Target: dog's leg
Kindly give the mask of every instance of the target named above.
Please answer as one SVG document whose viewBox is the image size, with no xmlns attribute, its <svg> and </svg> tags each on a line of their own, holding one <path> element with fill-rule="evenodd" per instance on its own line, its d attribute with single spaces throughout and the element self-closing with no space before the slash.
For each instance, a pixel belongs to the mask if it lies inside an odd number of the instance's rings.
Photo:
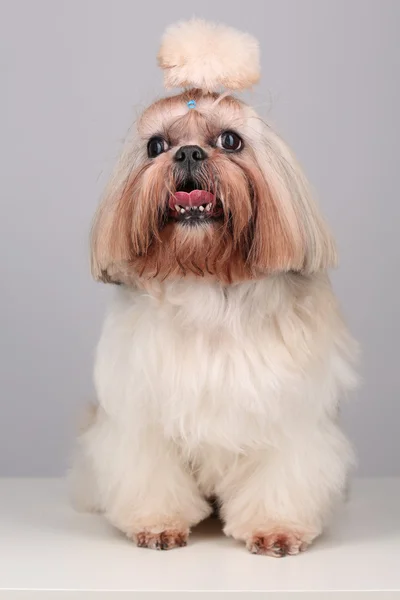
<svg viewBox="0 0 400 600">
<path fill-rule="evenodd" d="M 175 445 L 164 438 L 161 431 L 147 429 L 133 436 L 129 423 L 117 423 L 104 414 L 89 431 L 85 433 L 82 443 L 87 445 L 86 451 L 92 458 L 102 506 L 106 517 L 114 525 L 140 546 L 163 550 L 186 545 L 190 527 L 207 517 L 211 511 L 211 507 L 201 495 L 191 474 L 183 462 Z"/>
<path fill-rule="evenodd" d="M 226 524 L 224 529 L 225 533 L 245 542 L 250 552 L 278 557 L 302 552 L 321 532 L 335 502 L 342 495 L 346 482 L 346 474 L 352 458 L 352 452 L 346 439 L 334 423 L 327 421 L 324 425 L 316 424 L 305 429 L 299 428 L 291 434 L 286 430 L 276 445 L 269 450 L 257 451 L 240 458 L 221 483 L 217 491 L 222 503 L 222 516 Z"/>
</svg>

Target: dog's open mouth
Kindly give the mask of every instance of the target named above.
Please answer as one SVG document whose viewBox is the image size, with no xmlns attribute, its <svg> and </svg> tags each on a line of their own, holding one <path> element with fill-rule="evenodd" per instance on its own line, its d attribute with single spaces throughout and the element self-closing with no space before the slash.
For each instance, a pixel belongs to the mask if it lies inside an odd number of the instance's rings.
<svg viewBox="0 0 400 600">
<path fill-rule="evenodd" d="M 219 219 L 223 217 L 223 209 L 222 204 L 215 194 L 210 191 L 201 189 L 194 181 L 190 180 L 178 188 L 176 192 L 169 197 L 169 219 L 189 224 L 196 223 L 200 223 L 215 219 Z"/>
</svg>

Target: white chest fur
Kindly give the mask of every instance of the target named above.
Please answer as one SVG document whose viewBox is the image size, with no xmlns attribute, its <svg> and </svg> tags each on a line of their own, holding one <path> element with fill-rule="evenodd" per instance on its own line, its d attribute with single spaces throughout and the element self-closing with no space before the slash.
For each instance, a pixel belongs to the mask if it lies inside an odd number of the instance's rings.
<svg viewBox="0 0 400 600">
<path fill-rule="evenodd" d="M 224 288 L 217 284 L 184 280 L 145 292 L 131 289 L 120 289 L 111 312 L 107 318 L 97 352 L 95 379 L 100 403 L 106 411 L 126 427 L 156 429 L 190 449 L 209 444 L 238 451 L 244 447 L 254 447 L 273 442 L 278 427 L 294 419 L 317 418 L 321 411 L 335 411 L 338 386 L 349 384 L 352 375 L 346 359 L 349 340 L 337 312 L 329 283 L 325 276 L 309 278 L 293 275 L 280 275 L 260 281 L 241 284 Z"/>
</svg>

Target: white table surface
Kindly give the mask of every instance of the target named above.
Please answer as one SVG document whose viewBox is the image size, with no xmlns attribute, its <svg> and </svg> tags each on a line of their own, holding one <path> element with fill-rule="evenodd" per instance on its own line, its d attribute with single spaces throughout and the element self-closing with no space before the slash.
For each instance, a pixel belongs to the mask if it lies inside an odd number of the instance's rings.
<svg viewBox="0 0 400 600">
<path fill-rule="evenodd" d="M 100 516 L 75 513 L 68 503 L 63 479 L 0 479 L 0 590 L 32 590 L 263 590 L 400 590 L 400 479 L 362 479 L 354 481 L 347 505 L 343 508 L 330 529 L 310 550 L 301 555 L 279 559 L 249 554 L 243 545 L 223 536 L 218 520 L 208 520 L 195 529 L 186 548 L 162 552 L 139 548 L 114 529 Z"/>
</svg>

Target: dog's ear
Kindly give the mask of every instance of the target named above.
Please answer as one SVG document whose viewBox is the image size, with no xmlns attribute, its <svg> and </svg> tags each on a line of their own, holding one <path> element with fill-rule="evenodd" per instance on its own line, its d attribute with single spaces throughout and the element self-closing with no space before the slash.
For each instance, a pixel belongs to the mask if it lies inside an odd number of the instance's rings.
<svg viewBox="0 0 400 600">
<path fill-rule="evenodd" d="M 308 274 L 331 267 L 336 267 L 337 257 L 334 241 L 325 223 L 313 198 L 307 181 L 294 155 L 278 135 L 268 128 L 257 150 L 257 161 L 260 166 L 264 181 L 261 185 L 260 177 L 256 178 L 255 194 L 263 197 L 258 197 L 254 236 L 255 244 L 253 250 L 252 262 L 270 270 L 288 270 L 301 271 Z"/>
<path fill-rule="evenodd" d="M 94 279 L 108 283 L 119 283 L 118 279 L 115 274 L 132 260 L 134 254 L 132 246 L 132 216 L 133 207 L 132 198 L 134 193 L 133 186 L 135 179 L 130 162 L 134 159 L 126 151 L 121 157 L 106 190 L 100 205 L 94 218 L 91 234 L 91 268 Z"/>
</svg>

